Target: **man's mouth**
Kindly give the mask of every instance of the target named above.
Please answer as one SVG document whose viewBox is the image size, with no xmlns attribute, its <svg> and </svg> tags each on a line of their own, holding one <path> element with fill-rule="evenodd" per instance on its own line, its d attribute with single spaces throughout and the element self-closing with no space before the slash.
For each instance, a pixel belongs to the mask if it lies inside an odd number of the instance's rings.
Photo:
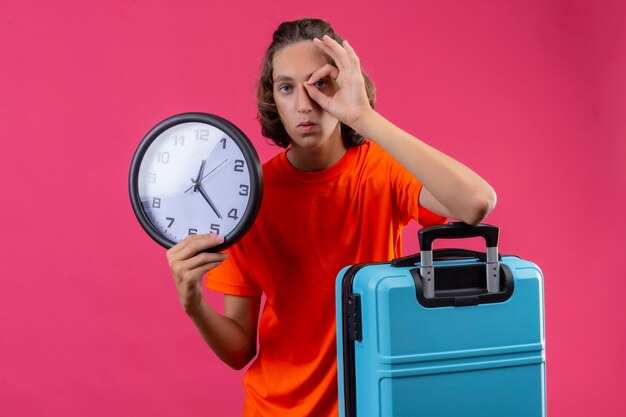
<svg viewBox="0 0 626 417">
<path fill-rule="evenodd" d="M 312 122 L 306 121 L 308 122 L 303 122 L 297 125 L 297 129 L 299 132 L 304 134 L 313 132 L 316 128 L 316 124 Z"/>
</svg>

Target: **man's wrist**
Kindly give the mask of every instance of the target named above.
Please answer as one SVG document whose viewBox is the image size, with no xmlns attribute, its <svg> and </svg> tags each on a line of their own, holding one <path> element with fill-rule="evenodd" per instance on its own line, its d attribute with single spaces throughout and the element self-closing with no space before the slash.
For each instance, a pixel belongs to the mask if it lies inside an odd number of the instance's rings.
<svg viewBox="0 0 626 417">
<path fill-rule="evenodd" d="M 368 139 L 376 141 L 376 127 L 379 126 L 380 122 L 385 120 L 382 116 L 373 109 L 370 109 L 366 112 L 357 120 L 351 125 L 352 129 L 356 131 L 360 135 Z"/>
<path fill-rule="evenodd" d="M 204 298 L 203 298 L 202 294 L 196 294 L 183 301 L 182 305 L 183 309 L 187 315 L 191 318 L 202 316 Z"/>
</svg>

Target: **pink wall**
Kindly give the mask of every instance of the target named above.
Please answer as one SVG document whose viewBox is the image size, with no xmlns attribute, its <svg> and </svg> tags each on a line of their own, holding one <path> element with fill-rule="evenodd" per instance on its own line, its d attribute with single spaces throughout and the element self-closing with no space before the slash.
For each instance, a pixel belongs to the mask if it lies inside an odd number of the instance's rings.
<svg viewBox="0 0 626 417">
<path fill-rule="evenodd" d="M 209 352 L 179 307 L 162 248 L 147 237 L 132 214 L 127 191 L 127 175 L 132 153 L 147 130 L 162 118 L 187 110 L 217 113 L 237 124 L 252 138 L 264 161 L 278 150 L 264 142 L 255 119 L 254 84 L 262 53 L 279 21 L 308 14 L 327 18 L 352 44 L 378 87 L 379 111 L 405 129 L 474 168 L 498 190 L 499 204 L 487 221 L 502 227 L 501 250 L 539 263 L 545 274 L 549 413 L 558 416 L 618 415 L 626 409 L 622 375 L 626 372 L 625 248 L 626 131 L 624 120 L 626 93 L 625 11 L 620 1 L 547 1 L 431 2 L 318 1 L 307 7 L 288 1 L 249 2 L 167 1 L 32 1 L 3 3 L 0 19 L 0 220 L 0 414 L 4 416 L 236 416 L 241 411 L 241 373 L 231 371 Z M 414 226 L 406 233 L 408 250 L 415 250 Z"/>
</svg>

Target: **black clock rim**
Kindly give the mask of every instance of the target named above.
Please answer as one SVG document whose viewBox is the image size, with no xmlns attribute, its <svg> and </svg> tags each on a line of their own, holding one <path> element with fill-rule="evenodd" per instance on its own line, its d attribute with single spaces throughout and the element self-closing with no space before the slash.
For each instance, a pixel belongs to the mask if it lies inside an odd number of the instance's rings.
<svg viewBox="0 0 626 417">
<path fill-rule="evenodd" d="M 138 188 L 138 176 L 140 167 L 146 152 L 154 140 L 167 130 L 179 124 L 195 122 L 205 123 L 214 126 L 229 135 L 239 146 L 248 165 L 252 190 L 253 188 L 259 191 L 252 194 L 241 220 L 233 230 L 225 236 L 223 244 L 210 248 L 209 252 L 219 252 L 231 246 L 241 238 L 251 227 L 259 211 L 263 193 L 263 177 L 261 164 L 257 152 L 248 137 L 235 125 L 222 117 L 213 114 L 200 112 L 188 112 L 175 115 L 167 118 L 156 125 L 147 133 L 139 144 L 132 158 L 129 176 L 129 191 L 132 208 L 137 219 L 144 230 L 150 237 L 166 249 L 170 248 L 177 243 L 165 237 L 151 222 L 144 210 L 139 197 Z"/>
</svg>

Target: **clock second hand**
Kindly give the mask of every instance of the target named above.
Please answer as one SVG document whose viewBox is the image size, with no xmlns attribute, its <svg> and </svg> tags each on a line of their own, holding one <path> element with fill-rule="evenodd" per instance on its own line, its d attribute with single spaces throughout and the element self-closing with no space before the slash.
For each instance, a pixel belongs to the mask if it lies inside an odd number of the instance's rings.
<svg viewBox="0 0 626 417">
<path fill-rule="evenodd" d="M 228 157 L 209 172 L 205 175 L 199 180 L 201 182 L 207 177 L 215 171 L 225 163 L 228 161 Z"/>
<path fill-rule="evenodd" d="M 201 177 L 201 174 L 204 166 L 205 160 L 202 161 L 201 169 L 198 178 L 194 181 L 192 178 L 193 185 L 184 192 L 186 193 L 195 187 L 199 186 L 200 183 L 207 177 L 228 161 L 228 158 L 227 158 L 205 175 Z"/>
</svg>

